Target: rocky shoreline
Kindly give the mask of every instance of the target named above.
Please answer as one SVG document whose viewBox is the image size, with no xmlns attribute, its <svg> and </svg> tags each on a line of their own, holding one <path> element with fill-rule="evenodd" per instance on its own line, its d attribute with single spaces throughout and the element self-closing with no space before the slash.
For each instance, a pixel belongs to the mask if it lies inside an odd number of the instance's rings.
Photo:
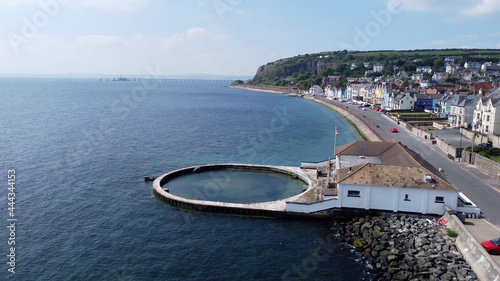
<svg viewBox="0 0 500 281">
<path fill-rule="evenodd" d="M 392 215 L 388 217 L 382 216 L 368 216 L 335 223 L 333 228 L 341 241 L 353 246 L 361 256 L 365 258 L 369 265 L 368 272 L 374 276 L 374 280 L 408 280 L 412 281 L 423 280 L 478 280 L 476 275 L 455 246 L 455 239 L 449 236 L 446 228 L 435 219 L 420 218 L 405 216 Z"/>
</svg>

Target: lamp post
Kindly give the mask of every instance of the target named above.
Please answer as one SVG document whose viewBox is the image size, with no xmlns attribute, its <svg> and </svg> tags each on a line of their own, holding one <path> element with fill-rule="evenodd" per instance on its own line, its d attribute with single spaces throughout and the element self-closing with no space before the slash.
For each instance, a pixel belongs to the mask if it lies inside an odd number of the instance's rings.
<svg viewBox="0 0 500 281">
<path fill-rule="evenodd" d="M 462 155 L 463 151 L 462 146 L 462 136 L 463 138 L 462 131 L 462 127 L 461 125 L 459 129 L 460 135 L 460 143 L 459 147 L 460 159 L 460 163 L 462 160 Z"/>
</svg>

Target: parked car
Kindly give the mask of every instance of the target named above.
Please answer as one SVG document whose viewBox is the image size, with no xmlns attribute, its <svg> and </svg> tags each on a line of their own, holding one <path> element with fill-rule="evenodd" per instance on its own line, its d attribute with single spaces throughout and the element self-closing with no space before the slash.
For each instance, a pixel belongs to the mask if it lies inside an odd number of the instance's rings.
<svg viewBox="0 0 500 281">
<path fill-rule="evenodd" d="M 493 254 L 500 254 L 500 238 L 496 238 L 491 240 L 482 242 L 481 244 L 488 253 Z"/>
<path fill-rule="evenodd" d="M 380 109 L 382 108 L 378 107 L 374 110 L 379 111 L 380 111 Z"/>
<path fill-rule="evenodd" d="M 394 133 L 398 133 L 398 130 L 396 128 L 392 128 L 391 127 L 390 132 Z"/>
<path fill-rule="evenodd" d="M 366 108 L 364 107 L 361 109 L 364 111 L 366 111 Z"/>
</svg>

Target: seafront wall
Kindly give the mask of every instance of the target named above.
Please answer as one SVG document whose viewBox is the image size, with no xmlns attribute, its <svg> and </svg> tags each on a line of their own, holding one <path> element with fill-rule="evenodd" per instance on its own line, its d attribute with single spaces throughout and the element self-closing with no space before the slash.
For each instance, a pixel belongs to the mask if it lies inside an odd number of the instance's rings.
<svg viewBox="0 0 500 281">
<path fill-rule="evenodd" d="M 458 233 L 458 236 L 455 243 L 462 253 L 467 262 L 478 276 L 479 280 L 500 280 L 500 268 L 497 264 L 485 250 L 469 230 L 465 227 L 457 216 L 451 212 L 449 208 L 445 207 L 446 211 L 444 217 L 447 221 L 446 226 Z"/>
<path fill-rule="evenodd" d="M 348 111 L 342 108 L 330 103 L 317 99 L 312 98 L 308 96 L 304 96 L 305 99 L 313 101 L 321 104 L 335 111 L 350 121 L 353 126 L 355 126 L 362 136 L 368 141 L 381 141 L 381 139 L 364 123 L 356 116 L 352 114 Z M 235 86 L 228 86 L 234 88 L 255 91 L 267 92 L 271 93 L 282 94 L 287 94 L 298 93 L 298 91 L 294 90 L 275 88 L 271 88 L 263 87 L 248 85 L 239 85 Z"/>
<path fill-rule="evenodd" d="M 313 101 L 323 105 L 335 111 L 350 121 L 358 130 L 363 137 L 368 141 L 381 141 L 381 139 L 361 120 L 355 115 L 344 109 L 333 104 L 306 96 L 305 99 Z"/>
</svg>

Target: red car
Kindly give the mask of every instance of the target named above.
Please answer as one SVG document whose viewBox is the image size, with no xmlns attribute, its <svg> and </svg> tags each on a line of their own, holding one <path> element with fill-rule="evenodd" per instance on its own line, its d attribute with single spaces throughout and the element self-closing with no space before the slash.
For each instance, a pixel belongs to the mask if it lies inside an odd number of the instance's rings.
<svg viewBox="0 0 500 281">
<path fill-rule="evenodd" d="M 398 130 L 396 128 L 392 128 L 391 127 L 390 132 L 394 133 L 398 133 Z"/>
<path fill-rule="evenodd" d="M 480 244 L 484 247 L 484 249 L 490 254 L 500 254 L 500 238 L 496 238 L 489 241 L 485 241 Z"/>
<path fill-rule="evenodd" d="M 382 109 L 379 107 L 378 107 L 374 110 L 379 111 Z"/>
</svg>

